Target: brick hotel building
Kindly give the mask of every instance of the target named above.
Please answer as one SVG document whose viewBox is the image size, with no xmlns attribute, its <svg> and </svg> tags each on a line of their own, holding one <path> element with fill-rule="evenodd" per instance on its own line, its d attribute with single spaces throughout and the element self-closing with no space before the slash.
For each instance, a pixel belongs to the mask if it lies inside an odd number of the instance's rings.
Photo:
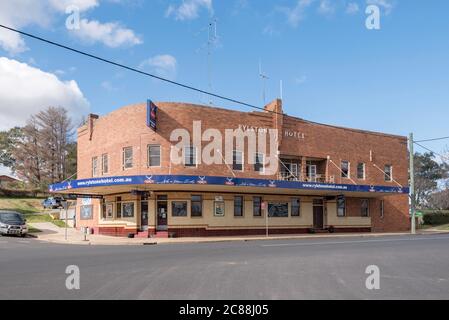
<svg viewBox="0 0 449 320">
<path fill-rule="evenodd" d="M 408 154 L 406 137 L 346 128 L 316 123 L 283 114 L 281 100 L 276 100 L 265 107 L 265 111 L 243 112 L 183 103 L 155 103 L 130 105 L 104 116 L 90 115 L 86 124 L 78 129 L 78 179 L 49 186 L 52 193 L 77 196 L 76 227 L 90 227 L 94 233 L 119 236 L 134 234 L 140 237 L 163 236 L 213 236 L 265 234 L 267 225 L 270 234 L 294 234 L 325 230 L 333 232 L 390 232 L 410 230 L 408 174 Z M 248 155 L 255 158 L 255 164 L 249 164 L 247 151 L 234 151 L 232 163 L 207 165 L 199 162 L 194 147 L 186 147 L 186 163 L 175 165 L 170 160 L 170 153 L 175 143 L 170 141 L 172 131 L 181 127 L 192 133 L 193 121 L 201 121 L 203 130 L 210 128 L 218 129 L 224 135 L 226 129 L 278 129 L 278 171 L 270 175 L 263 175 L 263 154 Z M 201 142 L 203 147 L 210 142 Z"/>
</svg>

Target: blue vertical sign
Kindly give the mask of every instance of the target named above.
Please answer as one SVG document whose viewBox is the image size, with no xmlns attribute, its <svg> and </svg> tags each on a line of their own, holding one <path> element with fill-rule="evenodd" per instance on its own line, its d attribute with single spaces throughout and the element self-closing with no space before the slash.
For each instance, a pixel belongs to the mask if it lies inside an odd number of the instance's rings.
<svg viewBox="0 0 449 320">
<path fill-rule="evenodd" d="M 151 128 L 155 131 L 156 131 L 157 125 L 157 112 L 158 108 L 157 107 L 151 100 L 147 100 L 147 126 Z"/>
</svg>

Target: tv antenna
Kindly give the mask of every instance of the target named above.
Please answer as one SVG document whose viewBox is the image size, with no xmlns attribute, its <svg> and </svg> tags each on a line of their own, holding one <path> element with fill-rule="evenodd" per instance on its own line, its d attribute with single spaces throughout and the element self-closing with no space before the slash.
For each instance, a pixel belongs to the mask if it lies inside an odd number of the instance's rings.
<svg viewBox="0 0 449 320">
<path fill-rule="evenodd" d="M 259 76 L 262 82 L 262 91 L 263 89 L 262 95 L 264 107 L 266 104 L 266 80 L 270 79 L 267 74 L 265 74 L 262 70 L 262 64 L 260 60 L 259 61 Z"/>
<path fill-rule="evenodd" d="M 213 51 L 216 47 L 218 42 L 217 25 L 217 20 L 215 17 L 213 20 L 209 22 L 208 29 L 208 37 L 207 46 L 208 50 L 207 54 L 208 58 L 207 57 L 208 73 L 208 86 L 210 91 L 213 91 L 213 87 L 212 83 L 213 79 L 212 58 L 212 55 Z M 209 102 L 210 105 L 213 105 L 212 97 Z"/>
</svg>

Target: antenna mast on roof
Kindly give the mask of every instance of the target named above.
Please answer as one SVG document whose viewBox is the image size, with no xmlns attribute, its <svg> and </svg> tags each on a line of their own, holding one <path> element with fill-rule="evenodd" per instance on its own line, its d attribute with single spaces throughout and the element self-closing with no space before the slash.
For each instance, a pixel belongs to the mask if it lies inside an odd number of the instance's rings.
<svg viewBox="0 0 449 320">
<path fill-rule="evenodd" d="M 212 56 L 213 50 L 216 46 L 218 41 L 217 26 L 217 20 L 215 17 L 213 20 L 209 22 L 208 29 L 208 40 L 207 44 L 208 50 L 208 57 L 207 61 L 208 67 L 208 83 L 209 89 L 211 92 L 213 88 L 212 83 Z M 209 105 L 213 105 L 212 97 L 209 101 Z"/>
<path fill-rule="evenodd" d="M 265 74 L 262 70 L 262 64 L 260 60 L 259 61 L 259 77 L 261 78 L 262 84 L 263 89 L 262 87 L 263 93 L 262 91 L 263 104 L 265 107 L 266 103 L 266 80 L 270 79 L 269 78 L 268 75 Z"/>
</svg>

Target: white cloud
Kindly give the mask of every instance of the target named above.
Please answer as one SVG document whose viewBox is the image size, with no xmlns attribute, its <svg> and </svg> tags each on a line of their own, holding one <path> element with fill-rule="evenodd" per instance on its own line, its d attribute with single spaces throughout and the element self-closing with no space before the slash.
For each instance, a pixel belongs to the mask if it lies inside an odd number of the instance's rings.
<svg viewBox="0 0 449 320">
<path fill-rule="evenodd" d="M 72 6 L 76 7 L 81 11 L 85 11 L 93 8 L 98 6 L 99 4 L 99 0 L 49 0 L 50 5 L 55 9 L 62 12 L 65 12 L 66 8 Z"/>
<path fill-rule="evenodd" d="M 17 29 L 21 29 L 28 26 L 38 26 L 47 28 L 51 26 L 53 21 L 56 16 L 66 15 L 66 8 L 72 6 L 77 7 L 81 13 L 99 6 L 100 0 L 16 0 L 12 1 L 0 0 L 0 20 L 3 24 Z M 125 44 L 137 44 L 140 40 L 132 30 L 122 27 L 117 23 L 109 23 L 101 24 L 96 21 L 90 21 L 85 20 L 86 31 L 80 30 L 81 37 L 88 37 L 86 33 L 94 31 L 93 37 L 98 36 L 98 33 L 106 37 L 105 43 L 111 47 L 115 47 Z M 2 48 L 10 54 L 15 55 L 28 49 L 24 40 L 20 35 L 8 30 L 0 29 L 0 48 Z"/>
<path fill-rule="evenodd" d="M 0 21 L 5 25 L 15 28 L 21 28 L 28 25 L 32 25 L 47 26 L 49 23 L 51 18 L 47 13 L 47 7 L 44 2 L 31 0 L 18 0 L 16 1 L 0 1 Z M 13 55 L 26 51 L 27 47 L 22 37 L 18 34 L 2 28 L 0 31 L 0 45 L 4 50 Z"/>
<path fill-rule="evenodd" d="M 89 111 L 89 103 L 74 80 L 68 81 L 60 81 L 57 76 L 16 60 L 0 57 L 0 130 L 4 130 L 16 126 L 21 126 L 25 124 L 30 115 L 34 114 L 50 106 L 61 106 L 66 108 L 71 116 L 77 121 Z"/>
<path fill-rule="evenodd" d="M 123 27 L 118 22 L 105 23 L 101 23 L 95 20 L 80 19 L 80 28 L 78 29 L 71 30 L 71 34 L 83 41 L 90 44 L 99 42 L 109 47 L 114 48 L 122 46 L 129 46 L 141 44 L 142 40 L 130 29 Z"/>
<path fill-rule="evenodd" d="M 394 7 L 394 4 L 392 0 L 367 0 L 367 4 L 372 5 L 376 5 L 383 9 L 386 15 L 389 15 L 392 11 Z"/>
<path fill-rule="evenodd" d="M 298 27 L 300 20 L 301 22 L 304 18 L 305 10 L 309 7 L 310 7 L 314 0 L 298 0 L 295 6 L 296 7 L 291 8 L 283 7 L 277 8 L 281 11 L 286 15 L 288 24 L 289 24 L 293 27 Z"/>
<path fill-rule="evenodd" d="M 307 77 L 305 75 L 301 75 L 303 76 L 297 77 L 294 79 L 295 84 L 300 85 L 304 84 L 307 80 Z"/>
<path fill-rule="evenodd" d="M 183 0 L 182 3 L 178 6 L 172 4 L 168 8 L 166 12 L 166 17 L 170 17 L 172 16 L 177 20 L 191 20 L 195 19 L 199 17 L 199 13 L 202 9 L 206 9 L 211 15 L 213 12 L 213 7 L 212 0 Z"/>
<path fill-rule="evenodd" d="M 170 55 L 167 54 L 163 55 L 158 55 L 145 60 L 139 66 L 139 68 L 144 69 L 148 67 L 159 76 L 163 77 L 174 78 L 176 74 L 177 62 L 176 58 Z"/>
<path fill-rule="evenodd" d="M 321 0 L 318 9 L 318 11 L 320 14 L 327 15 L 333 14 L 335 11 L 335 6 L 328 0 Z"/>
<path fill-rule="evenodd" d="M 354 14 L 358 12 L 359 12 L 360 9 L 358 4 L 354 2 L 350 2 L 352 3 L 348 3 L 346 7 L 346 13 L 349 14 Z"/>
</svg>

